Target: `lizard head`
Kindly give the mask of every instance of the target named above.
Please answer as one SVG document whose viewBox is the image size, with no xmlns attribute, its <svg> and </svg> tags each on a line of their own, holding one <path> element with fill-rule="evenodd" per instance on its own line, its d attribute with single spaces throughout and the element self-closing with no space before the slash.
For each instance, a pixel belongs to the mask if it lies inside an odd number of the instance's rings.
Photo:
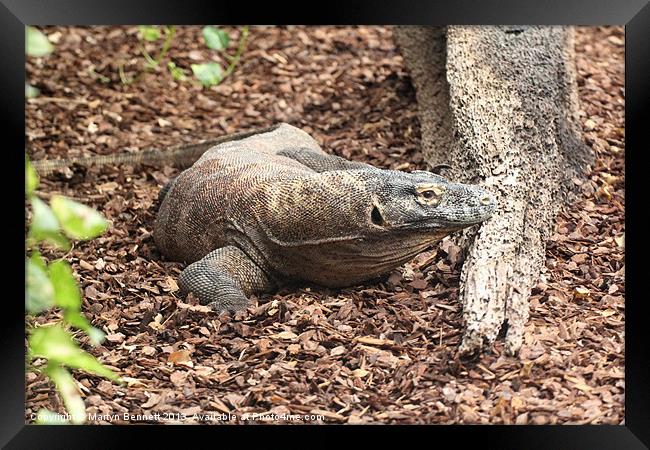
<svg viewBox="0 0 650 450">
<path fill-rule="evenodd" d="M 266 183 L 256 192 L 258 203 L 266 206 L 252 210 L 263 245 L 272 245 L 295 276 L 328 286 L 347 286 L 388 272 L 453 232 L 489 219 L 495 207 L 494 199 L 486 190 L 478 186 L 453 183 L 441 176 L 427 172 L 410 173 L 365 168 L 358 170 L 328 171 Z"/>
<path fill-rule="evenodd" d="M 490 217 L 496 205 L 492 196 L 480 186 L 454 183 L 437 174 L 422 171 L 410 173 L 375 169 L 331 171 L 292 178 L 286 178 L 263 184 L 253 194 L 249 202 L 266 206 L 252 209 L 256 224 L 269 241 L 286 249 L 319 246 L 321 252 L 327 248 L 339 256 L 345 253 L 371 252 L 376 248 L 378 255 L 389 246 L 397 253 L 411 254 L 415 246 L 430 244 L 453 232 L 482 222 Z"/>
<path fill-rule="evenodd" d="M 452 182 L 441 176 L 430 172 L 416 171 L 411 173 L 391 172 L 391 177 L 386 177 L 374 194 L 368 212 L 368 222 L 378 230 L 400 230 L 416 232 L 448 233 L 480 223 L 492 216 L 495 206 L 495 200 L 489 192 L 480 186 Z"/>
</svg>

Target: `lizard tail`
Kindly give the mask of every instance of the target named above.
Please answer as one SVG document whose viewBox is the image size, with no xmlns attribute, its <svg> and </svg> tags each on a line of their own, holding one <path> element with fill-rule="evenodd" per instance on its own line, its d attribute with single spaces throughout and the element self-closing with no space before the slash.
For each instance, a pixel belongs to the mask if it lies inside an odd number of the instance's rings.
<svg viewBox="0 0 650 450">
<path fill-rule="evenodd" d="M 78 165 L 84 167 L 126 164 L 131 165 L 138 165 L 143 164 L 157 166 L 170 165 L 182 168 L 190 167 L 197 159 L 210 148 L 221 143 L 245 138 L 253 135 L 272 131 L 281 125 L 277 124 L 272 126 L 256 130 L 231 134 L 196 144 L 183 145 L 164 149 L 148 149 L 133 153 L 124 153 L 64 159 L 46 160 L 38 160 L 30 162 L 40 176 L 48 176 L 55 172 Z"/>
</svg>

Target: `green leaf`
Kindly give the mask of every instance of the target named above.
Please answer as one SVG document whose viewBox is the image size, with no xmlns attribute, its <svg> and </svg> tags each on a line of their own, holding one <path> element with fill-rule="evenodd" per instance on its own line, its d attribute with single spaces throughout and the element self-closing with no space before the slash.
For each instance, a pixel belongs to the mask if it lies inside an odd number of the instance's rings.
<svg viewBox="0 0 650 450">
<path fill-rule="evenodd" d="M 156 26 L 139 26 L 140 37 L 147 41 L 157 41 L 161 36 L 160 29 Z"/>
<path fill-rule="evenodd" d="M 32 166 L 26 153 L 25 156 L 25 185 L 26 195 L 32 195 L 34 191 L 37 187 L 39 182 L 39 178 L 37 172 Z"/>
<path fill-rule="evenodd" d="M 87 206 L 67 198 L 59 195 L 54 195 L 50 201 L 50 205 L 65 233 L 71 238 L 81 240 L 86 240 L 95 238 L 105 232 L 109 225 L 102 215 L 93 209 Z"/>
<path fill-rule="evenodd" d="M 118 378 L 114 372 L 103 365 L 90 354 L 85 352 L 73 341 L 71 336 L 59 325 L 51 325 L 38 328 L 33 330 L 29 338 L 29 348 L 30 356 L 47 358 L 49 362 L 57 364 L 62 364 L 71 368 L 81 369 L 94 374 L 114 380 Z"/>
<path fill-rule="evenodd" d="M 86 410 L 85 405 L 78 390 L 74 379 L 70 373 L 64 368 L 50 362 L 44 371 L 55 384 L 58 391 L 62 398 L 68 413 L 71 417 L 71 422 L 75 424 L 84 423 L 86 418 Z"/>
<path fill-rule="evenodd" d="M 170 61 L 167 65 L 168 69 L 172 76 L 174 80 L 179 81 L 185 81 L 186 77 L 184 72 L 181 68 L 177 67 L 174 63 Z"/>
<path fill-rule="evenodd" d="M 191 67 L 192 70 L 197 79 L 201 81 L 204 86 L 208 87 L 219 84 L 223 78 L 223 71 L 220 65 L 211 61 L 210 63 L 200 64 L 192 64 Z"/>
<path fill-rule="evenodd" d="M 70 249 L 70 242 L 61 234 L 59 222 L 49 206 L 37 197 L 35 195 L 32 199 L 32 219 L 29 232 L 29 238 L 37 242 L 46 240 L 67 251 Z"/>
<path fill-rule="evenodd" d="M 45 425 L 62 425 L 70 423 L 68 420 L 63 418 L 63 416 L 52 411 L 43 408 L 38 411 L 36 420 L 36 424 Z"/>
<path fill-rule="evenodd" d="M 32 98 L 37 97 L 40 93 L 39 89 L 30 85 L 31 84 L 25 83 L 25 97 L 28 98 Z"/>
<path fill-rule="evenodd" d="M 75 327 L 80 329 L 85 330 L 92 327 L 89 321 L 77 310 L 73 310 L 72 309 L 64 311 L 64 320 L 69 324 Z"/>
<path fill-rule="evenodd" d="M 94 346 L 101 344 L 104 340 L 106 335 L 103 331 L 95 327 L 90 327 L 84 330 L 88 336 L 91 342 Z"/>
<path fill-rule="evenodd" d="M 32 224 L 31 228 L 33 233 L 37 236 L 54 232 L 58 232 L 60 228 L 57 218 L 47 204 L 37 197 L 32 198 Z"/>
<path fill-rule="evenodd" d="M 228 34 L 224 31 L 212 26 L 207 26 L 202 29 L 202 33 L 205 40 L 206 45 L 210 48 L 216 50 L 222 50 L 227 48 L 230 42 L 230 38 Z"/>
<path fill-rule="evenodd" d="M 104 332 L 92 326 L 85 316 L 84 316 L 77 310 L 65 310 L 64 315 L 64 320 L 69 324 L 85 332 L 90 338 L 92 345 L 98 345 L 102 343 L 105 337 Z"/>
<path fill-rule="evenodd" d="M 54 288 L 55 298 L 55 304 L 64 309 L 70 309 L 78 311 L 81 307 L 82 302 L 80 292 L 77 283 L 70 266 L 65 260 L 57 260 L 49 265 L 48 271 L 51 282 Z"/>
<path fill-rule="evenodd" d="M 47 263 L 38 250 L 33 252 L 30 258 L 31 262 L 33 263 L 45 272 L 47 272 Z"/>
<path fill-rule="evenodd" d="M 46 309 L 51 308 L 54 304 L 54 288 L 50 280 L 47 275 L 46 269 L 42 265 L 42 260 L 40 260 L 40 255 L 34 254 L 31 258 L 26 260 L 26 310 L 31 314 L 36 314 Z"/>
<path fill-rule="evenodd" d="M 45 56 L 51 53 L 54 49 L 54 47 L 43 33 L 34 27 L 28 26 L 26 28 L 26 51 L 27 55 L 37 57 Z"/>
</svg>

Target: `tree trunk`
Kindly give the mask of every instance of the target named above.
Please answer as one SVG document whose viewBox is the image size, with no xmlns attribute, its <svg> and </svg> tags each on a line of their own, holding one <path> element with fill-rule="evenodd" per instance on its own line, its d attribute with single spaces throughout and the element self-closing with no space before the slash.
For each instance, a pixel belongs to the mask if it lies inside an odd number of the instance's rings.
<svg viewBox="0 0 650 450">
<path fill-rule="evenodd" d="M 460 239 L 467 249 L 460 282 L 460 296 L 466 328 L 460 349 L 461 353 L 473 353 L 494 342 L 502 326 L 506 325 L 506 352 L 514 355 L 521 346 L 524 327 L 528 317 L 528 296 L 537 283 L 545 260 L 545 243 L 552 231 L 559 208 L 570 196 L 574 179 L 584 174 L 593 157 L 588 147 L 583 144 L 577 114 L 578 106 L 575 76 L 573 29 L 565 27 L 457 26 L 444 27 L 397 27 L 395 34 L 416 90 L 422 134 L 423 151 L 431 165 L 446 164 L 453 166 L 448 175 L 457 181 L 479 182 L 496 195 L 498 206 L 493 217 L 476 230 L 464 234 Z"/>
</svg>

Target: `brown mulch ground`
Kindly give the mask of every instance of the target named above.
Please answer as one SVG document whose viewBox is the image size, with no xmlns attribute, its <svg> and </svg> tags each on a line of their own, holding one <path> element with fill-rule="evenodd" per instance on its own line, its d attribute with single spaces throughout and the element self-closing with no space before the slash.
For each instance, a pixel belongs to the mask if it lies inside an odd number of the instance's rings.
<svg viewBox="0 0 650 450">
<path fill-rule="evenodd" d="M 579 182 L 583 197 L 562 212 L 547 252 L 547 267 L 530 300 L 531 314 L 520 358 L 505 357 L 502 343 L 472 362 L 455 358 L 463 327 L 457 296 L 461 261 L 456 248 L 447 241 L 394 272 L 382 283 L 338 290 L 310 286 L 258 297 L 248 312 L 221 316 L 181 302 L 174 293 L 181 265 L 161 259 L 152 240 L 153 203 L 159 188 L 177 169 L 129 167 L 92 169 L 69 180 L 42 179 L 40 193 L 63 193 L 99 209 L 113 224 L 102 238 L 76 245 L 68 256 L 85 292 L 84 311 L 93 324 L 109 334 L 105 344 L 92 349 L 81 334 L 83 346 L 128 380 L 123 387 L 81 372 L 74 373 L 90 413 L 121 416 L 91 423 L 124 423 L 122 414 L 161 414 L 154 422 L 217 423 L 219 414 L 234 414 L 241 423 L 243 413 L 308 414 L 321 416 L 306 422 L 572 424 L 624 423 L 624 33 L 621 27 L 578 28 L 576 47 L 582 117 L 586 140 L 598 157 L 588 182 Z M 26 101 L 27 145 L 32 159 L 111 153 L 182 143 L 285 121 L 309 131 L 327 151 L 387 168 L 409 170 L 425 167 L 418 146 L 420 136 L 414 92 L 388 27 L 253 27 L 242 63 L 220 86 L 206 90 L 187 82 L 175 83 L 168 73 L 151 73 L 129 86 L 119 83 L 118 62 L 125 61 L 127 75 L 133 75 L 143 62 L 137 58 L 137 27 L 45 28 L 57 51 L 47 58 L 28 58 L 27 79 L 41 90 L 40 97 Z M 169 55 L 180 68 L 209 58 L 213 53 L 203 48 L 200 27 L 181 27 Z M 43 407 L 63 413 L 60 400 L 48 380 L 31 371 L 26 374 L 26 418 Z M 53 311 L 35 320 L 41 324 L 59 317 Z"/>
</svg>

